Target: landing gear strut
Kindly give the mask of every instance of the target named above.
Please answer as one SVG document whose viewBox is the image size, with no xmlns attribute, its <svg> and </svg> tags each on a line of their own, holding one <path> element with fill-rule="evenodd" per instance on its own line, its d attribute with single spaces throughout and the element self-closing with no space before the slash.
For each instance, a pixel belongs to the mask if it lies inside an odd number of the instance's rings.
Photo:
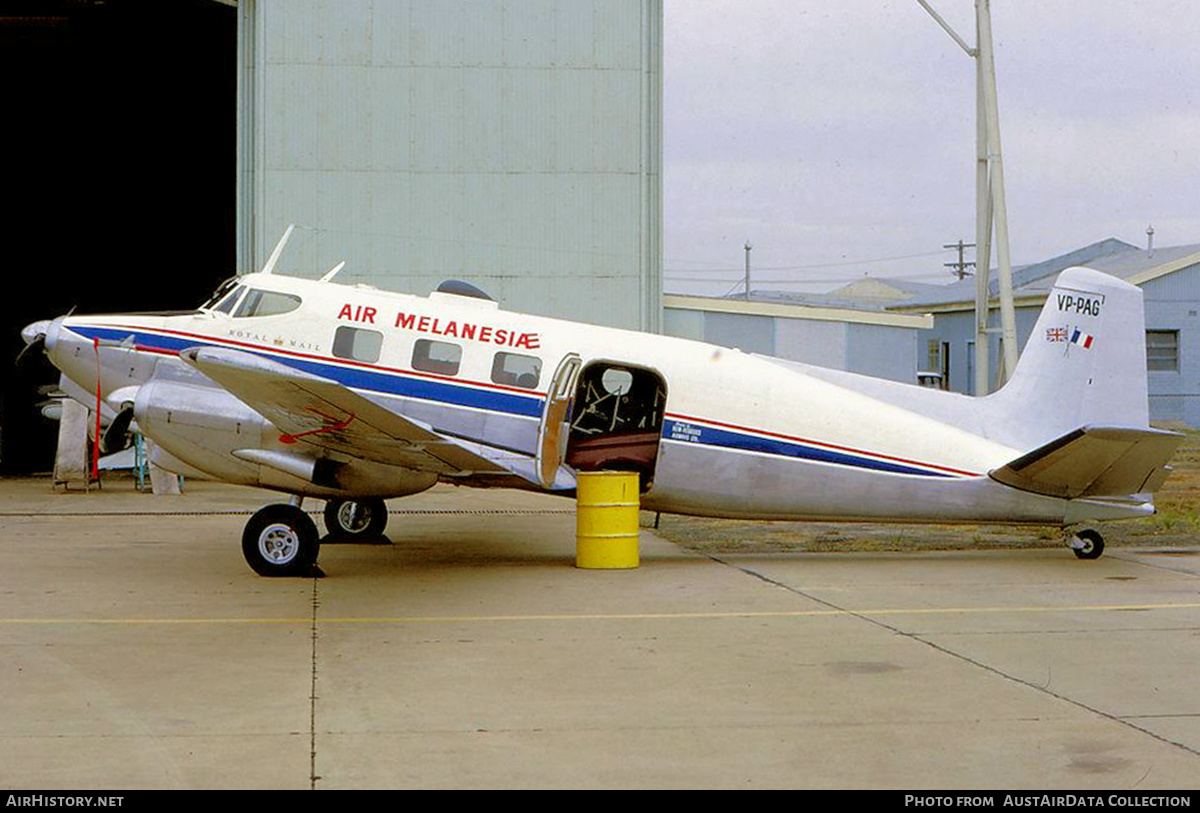
<svg viewBox="0 0 1200 813">
<path fill-rule="evenodd" d="M 1084 529 L 1073 535 L 1068 541 L 1069 546 L 1078 558 L 1087 560 L 1096 559 L 1102 555 L 1104 548 L 1103 537 L 1097 531 L 1090 529 Z"/>
<path fill-rule="evenodd" d="M 242 545 L 244 555 L 250 567 L 261 576 L 274 577 L 321 576 L 316 564 L 319 548 L 319 537 L 315 522 L 296 504 L 273 504 L 262 508 L 251 517 L 244 530 Z"/>
<path fill-rule="evenodd" d="M 327 502 L 324 514 L 324 523 L 329 536 L 327 541 L 350 542 L 372 541 L 381 538 L 389 517 L 384 499 L 369 498 L 359 500 L 332 499 Z"/>
</svg>

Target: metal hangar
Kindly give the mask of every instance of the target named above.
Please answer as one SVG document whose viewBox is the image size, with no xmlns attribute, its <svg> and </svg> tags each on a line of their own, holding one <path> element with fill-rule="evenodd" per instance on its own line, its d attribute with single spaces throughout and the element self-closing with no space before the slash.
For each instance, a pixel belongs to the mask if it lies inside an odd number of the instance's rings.
<svg viewBox="0 0 1200 813">
<path fill-rule="evenodd" d="M 661 319 L 661 156 L 662 0 L 338 0 L 241 0 L 238 4 L 238 73 L 237 264 L 240 272 L 260 267 L 288 224 L 298 225 L 278 267 L 287 273 L 316 277 L 343 259 L 348 264 L 338 279 L 423 294 L 448 278 L 464 279 L 486 290 L 507 308 L 636 329 L 659 330 Z"/>
</svg>

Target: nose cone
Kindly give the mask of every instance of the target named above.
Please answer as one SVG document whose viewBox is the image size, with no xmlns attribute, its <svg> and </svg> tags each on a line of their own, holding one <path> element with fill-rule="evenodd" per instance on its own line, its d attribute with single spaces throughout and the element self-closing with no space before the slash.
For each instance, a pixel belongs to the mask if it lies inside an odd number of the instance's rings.
<svg viewBox="0 0 1200 813">
<path fill-rule="evenodd" d="M 26 345 L 31 345 L 40 338 L 44 340 L 51 323 L 51 320 L 40 320 L 26 326 L 21 332 L 22 339 Z"/>
<path fill-rule="evenodd" d="M 20 332 L 25 345 L 18 357 L 18 362 L 32 354 L 42 351 L 50 358 L 51 362 L 58 366 L 53 352 L 61 329 L 64 317 L 59 317 L 53 320 L 40 320 L 28 325 Z"/>
</svg>

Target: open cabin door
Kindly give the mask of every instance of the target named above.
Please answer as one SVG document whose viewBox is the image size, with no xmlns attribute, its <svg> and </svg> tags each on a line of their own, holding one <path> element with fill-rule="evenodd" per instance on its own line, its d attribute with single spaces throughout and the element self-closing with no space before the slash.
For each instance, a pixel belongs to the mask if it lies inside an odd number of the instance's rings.
<svg viewBox="0 0 1200 813">
<path fill-rule="evenodd" d="M 568 412 L 574 393 L 575 381 L 581 366 L 581 357 L 570 352 L 560 362 L 549 385 L 546 401 L 539 424 L 537 438 L 536 469 L 541 487 L 548 489 L 553 487 L 559 468 L 563 461 L 566 448 L 564 431 L 567 427 Z"/>
<path fill-rule="evenodd" d="M 639 472 L 642 491 L 647 491 L 653 482 L 662 432 L 667 395 L 666 381 L 656 370 L 616 361 L 593 360 L 580 370 L 576 383 L 564 462 L 577 471 L 614 470 Z"/>
</svg>

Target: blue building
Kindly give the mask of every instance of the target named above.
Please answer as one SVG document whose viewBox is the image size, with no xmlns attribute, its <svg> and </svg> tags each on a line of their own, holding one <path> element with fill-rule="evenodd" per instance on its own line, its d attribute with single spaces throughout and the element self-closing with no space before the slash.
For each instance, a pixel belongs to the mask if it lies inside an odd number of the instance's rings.
<svg viewBox="0 0 1200 813">
<path fill-rule="evenodd" d="M 1080 264 L 1118 277 L 1141 287 L 1144 293 L 1150 414 L 1152 421 L 1180 421 L 1196 428 L 1200 426 L 1200 244 L 1148 249 L 1110 238 L 1035 264 L 1014 269 L 1013 276 L 1018 344 L 1023 349 L 1059 271 Z M 933 314 L 933 328 L 919 332 L 917 368 L 937 373 L 944 389 L 974 394 L 974 280 L 968 279 L 889 304 L 888 309 L 895 312 Z M 989 356 L 994 360 L 1001 358 L 998 337 L 993 336 Z M 998 288 L 992 280 L 992 296 Z"/>
<path fill-rule="evenodd" d="M 926 314 L 907 314 L 888 312 L 879 301 L 846 301 L 830 295 L 793 295 L 768 291 L 755 291 L 748 297 L 719 298 L 664 294 L 664 333 L 761 354 L 908 383 L 917 381 L 918 334 L 934 327 L 934 319 Z M 904 290 L 888 289 L 892 300 Z"/>
</svg>

